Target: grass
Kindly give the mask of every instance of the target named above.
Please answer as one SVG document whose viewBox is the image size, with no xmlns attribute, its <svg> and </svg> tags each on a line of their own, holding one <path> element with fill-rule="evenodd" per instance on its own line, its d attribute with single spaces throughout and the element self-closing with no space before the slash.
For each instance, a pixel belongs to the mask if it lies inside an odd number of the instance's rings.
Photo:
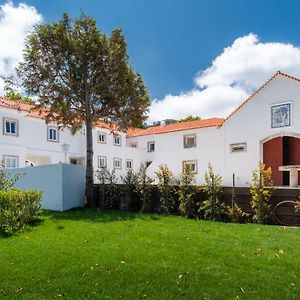
<svg viewBox="0 0 300 300">
<path fill-rule="evenodd" d="M 52 299 L 58 297 L 69 299 L 299 299 L 300 291 L 300 228 L 289 228 L 272 226 L 229 224 L 190 220 L 172 216 L 168 217 L 117 212 L 103 212 L 95 210 L 77 210 L 62 213 L 43 211 L 41 223 L 26 228 L 23 232 L 10 236 L 0 236 L 0 298 L 13 299 Z"/>
</svg>

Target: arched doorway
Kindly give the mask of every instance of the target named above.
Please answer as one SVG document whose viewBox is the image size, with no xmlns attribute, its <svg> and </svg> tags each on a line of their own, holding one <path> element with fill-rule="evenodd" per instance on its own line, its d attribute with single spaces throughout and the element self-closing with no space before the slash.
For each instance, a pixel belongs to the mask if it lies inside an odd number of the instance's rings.
<svg viewBox="0 0 300 300">
<path fill-rule="evenodd" d="M 290 165 L 300 165 L 300 138 L 292 136 L 282 136 L 269 139 L 263 143 L 263 161 L 266 166 L 272 168 L 272 178 L 275 186 L 284 186 L 289 185 L 289 172 L 282 172 L 278 170 L 279 166 Z"/>
</svg>

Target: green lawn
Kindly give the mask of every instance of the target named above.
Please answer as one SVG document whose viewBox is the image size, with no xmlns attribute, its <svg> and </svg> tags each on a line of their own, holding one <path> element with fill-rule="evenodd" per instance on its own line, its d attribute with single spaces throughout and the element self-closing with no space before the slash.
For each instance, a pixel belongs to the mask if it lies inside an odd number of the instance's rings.
<svg viewBox="0 0 300 300">
<path fill-rule="evenodd" d="M 165 217 L 157 215 L 141 215 L 133 213 L 111 212 L 104 212 L 93 210 L 77 210 L 63 213 L 51 212 L 43 212 L 41 222 L 35 226 L 29 226 L 24 232 L 11 236 L 0 236 L 0 298 L 15 299 L 49 299 L 60 297 L 67 299 L 300 299 L 300 228 L 289 228 L 274 226 L 244 225 L 188 220 L 177 217 Z"/>
</svg>

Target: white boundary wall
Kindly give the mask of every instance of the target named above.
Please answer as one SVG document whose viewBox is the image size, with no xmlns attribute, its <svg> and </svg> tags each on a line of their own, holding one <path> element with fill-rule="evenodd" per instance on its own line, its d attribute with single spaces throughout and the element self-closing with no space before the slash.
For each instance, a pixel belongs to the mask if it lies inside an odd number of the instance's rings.
<svg viewBox="0 0 300 300">
<path fill-rule="evenodd" d="M 50 165 L 47 165 L 14 169 L 7 171 L 12 175 L 19 173 L 26 174 L 16 182 L 15 187 L 24 190 L 35 189 L 43 192 L 42 204 L 42 208 L 57 211 L 64 211 L 73 208 L 83 206 L 85 187 L 85 168 L 79 165 L 65 164 L 54 164 Z"/>
</svg>

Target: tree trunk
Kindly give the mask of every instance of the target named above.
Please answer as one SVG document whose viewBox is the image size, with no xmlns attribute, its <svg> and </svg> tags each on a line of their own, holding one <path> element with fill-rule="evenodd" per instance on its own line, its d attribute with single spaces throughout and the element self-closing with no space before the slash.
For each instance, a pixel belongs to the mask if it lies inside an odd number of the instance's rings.
<svg viewBox="0 0 300 300">
<path fill-rule="evenodd" d="M 88 205 L 94 208 L 96 204 L 94 200 L 93 193 L 93 182 L 94 184 L 93 175 L 93 145 L 92 126 L 92 122 L 90 118 L 86 118 L 86 152 L 87 150 L 86 157 L 86 194 Z"/>
</svg>

